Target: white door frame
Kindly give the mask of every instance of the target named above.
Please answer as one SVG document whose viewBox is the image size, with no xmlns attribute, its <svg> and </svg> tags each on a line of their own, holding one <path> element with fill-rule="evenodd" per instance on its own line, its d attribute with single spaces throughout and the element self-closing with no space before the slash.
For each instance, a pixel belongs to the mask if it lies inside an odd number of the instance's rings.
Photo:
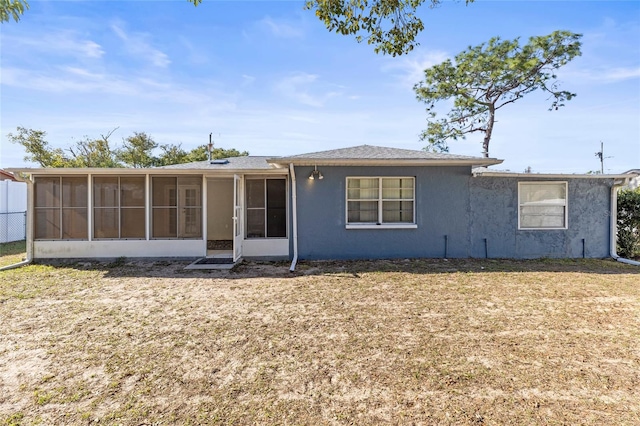
<svg viewBox="0 0 640 426">
<path fill-rule="evenodd" d="M 244 223 L 243 202 L 244 198 L 243 189 L 243 176 L 234 173 L 234 205 L 233 228 L 233 261 L 236 262 L 242 257 L 242 244 L 244 237 Z"/>
</svg>

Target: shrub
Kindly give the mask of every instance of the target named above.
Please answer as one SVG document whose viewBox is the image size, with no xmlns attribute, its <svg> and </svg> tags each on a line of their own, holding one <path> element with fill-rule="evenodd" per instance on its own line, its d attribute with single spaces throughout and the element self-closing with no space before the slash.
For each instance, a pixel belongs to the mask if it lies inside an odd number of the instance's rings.
<svg viewBox="0 0 640 426">
<path fill-rule="evenodd" d="M 617 210 L 617 238 L 618 244 L 617 249 L 620 256 L 631 258 L 631 257 L 640 256 L 640 186 L 639 188 L 622 190 L 618 193 Z"/>
</svg>

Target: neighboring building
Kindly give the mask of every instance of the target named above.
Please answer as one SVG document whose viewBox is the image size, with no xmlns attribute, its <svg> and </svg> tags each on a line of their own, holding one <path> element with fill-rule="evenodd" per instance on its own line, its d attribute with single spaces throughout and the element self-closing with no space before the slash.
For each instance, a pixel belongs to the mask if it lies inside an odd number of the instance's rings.
<svg viewBox="0 0 640 426">
<path fill-rule="evenodd" d="M 639 187 L 640 187 L 640 169 L 632 169 L 625 172 L 624 173 L 624 174 L 635 175 L 629 181 L 627 187 L 631 189 L 635 189 Z"/>
<path fill-rule="evenodd" d="M 30 209 L 32 258 L 196 257 L 251 258 L 338 259 L 495 257 L 499 258 L 578 257 L 607 258 L 611 242 L 612 189 L 625 183 L 631 175 L 563 175 L 517 174 L 492 171 L 486 167 L 499 164 L 502 160 L 363 145 L 290 157 L 240 157 L 146 169 L 15 169 L 30 176 L 33 205 Z"/>
<path fill-rule="evenodd" d="M 24 240 L 26 236 L 27 186 L 24 182 L 17 182 L 13 174 L 0 169 L 0 243 Z"/>
<path fill-rule="evenodd" d="M 13 174 L 0 169 L 0 181 L 10 180 L 11 181 L 16 181 L 16 180 Z"/>
</svg>

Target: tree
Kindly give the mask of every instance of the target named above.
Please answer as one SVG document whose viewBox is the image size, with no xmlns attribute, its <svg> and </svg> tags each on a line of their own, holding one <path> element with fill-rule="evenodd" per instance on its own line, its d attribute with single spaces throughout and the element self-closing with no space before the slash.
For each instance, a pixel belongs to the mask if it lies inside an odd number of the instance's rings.
<svg viewBox="0 0 640 426">
<path fill-rule="evenodd" d="M 157 158 L 152 155 L 153 151 L 159 146 L 150 136 L 143 132 L 134 132 L 134 134 L 123 140 L 122 147 L 117 151 L 116 155 L 119 160 L 123 162 L 126 166 L 136 168 L 144 168 L 153 166 L 158 162 Z"/>
<path fill-rule="evenodd" d="M 417 17 L 417 9 L 426 2 L 432 8 L 439 5 L 442 0 L 375 0 L 371 1 L 361 0 L 307 0 L 305 7 L 315 11 L 316 16 L 323 22 L 329 31 L 344 35 L 355 35 L 357 41 L 361 42 L 366 39 L 367 43 L 375 46 L 374 51 L 378 53 L 390 54 L 393 56 L 406 54 L 419 44 L 415 41 L 416 35 L 424 29 L 424 24 L 421 19 Z M 465 0 L 466 5 L 475 0 Z"/>
<path fill-rule="evenodd" d="M 344 35 L 355 35 L 356 41 L 361 42 L 366 39 L 367 43 L 375 46 L 374 51 L 378 53 L 390 54 L 394 56 L 408 53 L 420 43 L 415 42 L 416 35 L 424 29 L 424 24 L 421 19 L 417 17 L 417 11 L 419 7 L 426 3 L 432 8 L 438 6 L 442 0 L 306 0 L 305 9 L 314 10 L 316 16 L 323 22 L 329 31 Z M 204 0 L 188 0 L 197 7 Z M 475 0 L 464 0 L 467 5 Z"/>
<path fill-rule="evenodd" d="M 29 129 L 22 127 L 17 127 L 17 134 L 9 133 L 7 138 L 13 143 L 17 143 L 23 146 L 26 152 L 24 159 L 26 161 L 38 163 L 42 167 L 50 168 L 65 167 L 69 163 L 69 159 L 65 156 L 63 150 L 59 148 L 52 149 L 49 144 L 45 139 L 46 132 L 38 130 Z"/>
<path fill-rule="evenodd" d="M 162 154 L 159 156 L 157 164 L 161 166 L 175 164 L 192 162 L 205 161 L 209 158 L 207 145 L 201 145 L 188 152 L 181 148 L 181 144 L 169 144 L 161 146 Z M 244 156 L 250 155 L 246 150 L 241 152 L 233 148 L 229 149 L 217 148 L 213 148 L 211 155 L 211 159 L 217 159 Z"/>
<path fill-rule="evenodd" d="M 100 138 L 92 139 L 86 136 L 83 140 L 76 142 L 75 146 L 68 149 L 72 157 L 70 163 L 64 167 L 100 168 L 106 168 L 121 167 L 122 165 L 117 158 L 117 151 L 112 149 L 110 145 L 109 138 L 117 129 L 117 127 L 105 135 L 101 135 Z"/>
<path fill-rule="evenodd" d="M 629 258 L 640 255 L 640 188 L 622 190 L 618 193 L 617 214 L 617 232 L 618 252 L 621 256 Z"/>
<path fill-rule="evenodd" d="M 114 129 L 96 139 L 86 137 L 66 150 L 70 154 L 59 148 L 52 148 L 45 139 L 46 132 L 18 127 L 17 134 L 8 133 L 8 137 L 11 142 L 21 144 L 26 152 L 24 160 L 38 163 L 41 167 L 50 168 L 99 168 L 130 167 L 134 168 L 160 166 L 208 160 L 208 145 L 201 145 L 188 152 L 183 149 L 180 144 L 164 144 L 159 147 L 161 152 L 159 156 L 154 156 L 154 150 L 158 149 L 158 144 L 148 135 L 144 132 L 137 132 L 123 140 L 123 147 L 114 149 L 110 145 L 109 139 L 118 128 Z M 215 148 L 212 152 L 213 159 L 250 155 L 247 151 L 239 151 L 235 149 Z"/>
<path fill-rule="evenodd" d="M 13 18 L 17 22 L 19 21 L 21 16 L 29 7 L 28 3 L 24 0 L 0 0 L 0 22 L 6 22 Z"/>
<path fill-rule="evenodd" d="M 158 166 L 165 166 L 175 164 L 180 164 L 189 162 L 190 160 L 187 159 L 187 153 L 181 146 L 181 144 L 165 144 L 160 146 L 162 153 L 158 158 L 156 164 Z"/>
<path fill-rule="evenodd" d="M 470 133 L 479 132 L 484 134 L 483 155 L 489 157 L 489 146 L 495 123 L 497 110 L 518 100 L 537 89 L 547 92 L 552 100 L 549 110 L 556 110 L 577 95 L 571 92 L 558 90 L 556 70 L 581 54 L 581 35 L 565 31 L 556 31 L 548 35 L 531 37 L 526 45 L 520 46 L 519 38 L 503 41 L 498 37 L 493 38 L 486 44 L 480 44 L 456 55 L 455 61 L 448 60 L 425 70 L 425 79 L 414 86 L 417 99 L 426 103 L 430 118 L 436 118 L 434 108 L 437 102 L 453 98 L 454 106 L 444 119 L 429 121 L 427 129 L 421 135 L 422 140 L 428 140 L 430 146 L 442 150 L 447 150 L 447 139 L 457 140 Z"/>
</svg>

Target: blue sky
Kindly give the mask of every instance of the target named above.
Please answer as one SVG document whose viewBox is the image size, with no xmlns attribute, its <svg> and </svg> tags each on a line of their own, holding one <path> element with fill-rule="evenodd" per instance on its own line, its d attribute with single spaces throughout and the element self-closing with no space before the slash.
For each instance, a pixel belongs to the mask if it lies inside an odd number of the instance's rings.
<svg viewBox="0 0 640 426">
<path fill-rule="evenodd" d="M 417 37 L 421 45 L 407 56 L 394 57 L 375 54 L 372 46 L 327 31 L 319 20 L 298 1 L 206 1 L 197 8 L 185 1 L 30 1 L 31 8 L 20 22 L 1 23 L 0 168 L 26 166 L 21 148 L 8 142 L 6 135 L 18 126 L 44 130 L 52 146 L 66 148 L 85 136 L 97 137 L 119 127 L 110 139 L 115 146 L 135 131 L 148 133 L 159 143 L 181 143 L 186 150 L 207 142 L 212 132 L 217 146 L 247 150 L 253 155 L 289 155 L 364 144 L 420 149 L 426 145 L 418 136 L 426 126 L 425 106 L 416 100 L 413 88 L 426 68 L 496 35 L 505 39 L 545 35 L 561 28 L 583 34 L 583 55 L 558 72 L 561 88 L 579 95 L 558 111 L 549 112 L 547 97 L 538 92 L 500 111 L 489 153 L 506 161 L 498 168 L 521 172 L 529 165 L 536 172 L 582 173 L 600 168 L 595 154 L 603 141 L 605 146 L 605 172 L 617 173 L 640 166 L 640 1 L 501 1 L 479 0 L 468 6 L 458 2 L 445 2 L 440 8 L 419 10 L 427 28 Z M 452 154 L 481 155 L 480 135 L 449 143 Z"/>
</svg>

